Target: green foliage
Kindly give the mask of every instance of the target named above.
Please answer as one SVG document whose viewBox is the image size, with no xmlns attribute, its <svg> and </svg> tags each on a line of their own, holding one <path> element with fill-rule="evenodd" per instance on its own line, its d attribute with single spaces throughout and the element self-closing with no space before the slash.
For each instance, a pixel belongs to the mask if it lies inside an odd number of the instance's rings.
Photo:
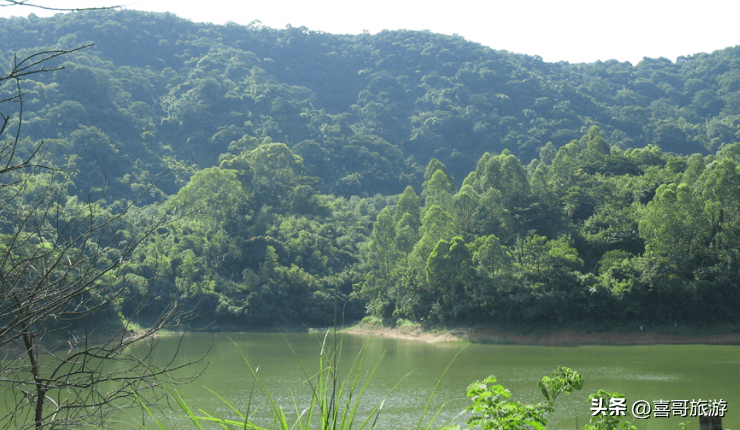
<svg viewBox="0 0 740 430">
<path fill-rule="evenodd" d="M 499 191 L 505 205 L 513 205 L 515 201 L 528 195 L 529 191 L 529 182 L 526 172 L 519 159 L 512 155 L 508 150 L 504 150 L 501 155 L 491 155 L 487 153 L 483 155 L 478 163 L 476 170 L 467 177 L 464 183 L 473 187 L 474 190 L 482 194 L 491 189 L 495 189 Z"/>
<path fill-rule="evenodd" d="M 425 270 L 427 287 L 431 295 L 436 298 L 428 318 L 434 321 L 438 321 L 444 325 L 459 319 L 465 308 L 467 297 L 467 290 L 472 287 L 475 281 L 472 265 L 472 256 L 461 237 L 456 237 L 449 241 L 440 240 L 435 246 L 428 258 Z"/>
<path fill-rule="evenodd" d="M 412 187 L 408 186 L 400 196 L 396 205 L 396 209 L 393 220 L 396 224 L 396 228 L 399 229 L 408 226 L 414 231 L 418 231 L 421 222 L 420 217 L 420 199 Z"/>
<path fill-rule="evenodd" d="M 468 386 L 467 395 L 474 403 L 466 409 L 474 415 L 465 422 L 472 428 L 478 428 L 486 430 L 500 430 L 533 429 L 544 430 L 548 422 L 545 415 L 553 411 L 554 402 L 560 394 L 582 389 L 583 382 L 580 374 L 568 368 L 559 367 L 557 371 L 552 373 L 552 377 L 543 377 L 538 386 L 546 401 L 531 405 L 508 400 L 512 394 L 500 384 L 496 384 L 497 379 L 491 375 L 482 381 L 477 381 Z"/>
<path fill-rule="evenodd" d="M 473 255 L 473 261 L 482 269 L 489 274 L 494 275 L 506 271 L 511 265 L 512 261 L 512 257 L 509 250 L 506 246 L 502 245 L 500 240 L 494 235 L 491 235 L 483 237 L 479 237 L 473 245 L 475 251 Z"/>
<path fill-rule="evenodd" d="M 689 186 L 685 184 L 671 184 L 661 186 L 656 192 L 655 198 L 648 204 L 640 223 L 640 235 L 646 242 L 646 252 L 669 257 L 678 264 L 685 263 L 690 263 L 702 253 L 708 240 L 709 226 L 707 219 L 702 216 L 701 207 Z"/>
<path fill-rule="evenodd" d="M 136 285 L 121 306 L 144 301 L 152 311 L 173 298 L 200 310 L 201 319 L 234 326 L 330 321 L 334 300 L 346 301 L 350 315 L 360 319 L 363 308 L 382 318 L 407 318 L 417 323 L 504 322 L 615 320 L 642 314 L 647 321 L 703 320 L 700 309 L 712 304 L 718 321 L 738 321 L 740 253 L 740 131 L 740 87 L 733 69 L 740 51 L 735 48 L 683 58 L 677 63 L 646 59 L 640 63 L 546 64 L 534 57 L 492 50 L 456 37 L 409 31 L 388 31 L 373 35 L 332 35 L 301 28 L 272 29 L 261 26 L 202 26 L 167 15 L 112 10 L 60 15 L 47 19 L 3 19 L 0 31 L 7 53 L 49 48 L 49 35 L 62 44 L 91 39 L 96 47 L 65 56 L 65 73 L 31 75 L 24 82 L 23 136 L 16 156 L 27 157 L 42 139 L 44 165 L 61 169 L 66 179 L 59 205 L 69 209 L 91 199 L 112 215 L 134 200 L 138 219 L 120 229 L 122 237 L 133 237 L 148 218 L 168 211 L 180 217 L 142 245 L 125 273 Z M 42 192 L 43 171 L 25 183 L 27 200 L 2 207 L 4 224 Z M 119 50 L 120 40 L 131 40 L 127 50 Z M 3 85 L 0 99 L 13 94 Z"/>
<path fill-rule="evenodd" d="M 525 272 L 540 275 L 547 273 L 553 270 L 564 269 L 578 269 L 584 263 L 578 256 L 577 250 L 569 246 L 570 239 L 566 236 L 554 241 L 548 241 L 547 238 L 536 234 L 517 241 L 514 255 L 517 263 Z"/>
<path fill-rule="evenodd" d="M 426 207 L 430 207 L 434 205 L 438 206 L 446 211 L 450 211 L 452 208 L 452 194 L 454 186 L 448 174 L 441 169 L 435 171 L 431 178 L 425 182 L 424 191 L 422 195 L 424 198 Z"/>
<path fill-rule="evenodd" d="M 363 296 L 369 301 L 368 308 L 375 316 L 383 317 L 392 311 L 389 307 L 389 292 L 398 280 L 396 270 L 402 258 L 402 254 L 396 244 L 397 239 L 396 230 L 389 208 L 384 208 L 379 213 L 373 227 L 368 244 L 364 250 L 364 256 L 365 266 L 368 271 L 358 293 Z M 410 225 L 405 227 L 409 229 Z"/>
<path fill-rule="evenodd" d="M 111 182 L 148 173 L 155 178 L 171 169 L 162 159 L 168 156 L 202 168 L 213 167 L 231 144 L 247 136 L 280 140 L 304 158 L 308 174 L 323 179 L 323 191 L 346 196 L 378 193 L 393 194 L 432 178 L 422 167 L 433 157 L 445 164 L 451 177 L 463 178 L 486 151 L 502 153 L 507 149 L 526 163 L 538 156 L 547 164 L 557 165 L 556 150 L 575 140 L 579 146 L 576 156 L 589 160 L 583 171 L 636 173 L 630 160 L 610 155 L 610 148 L 641 148 L 653 144 L 675 153 L 711 152 L 737 140 L 737 78 L 729 72 L 737 55 L 737 48 L 683 59 L 680 65 L 653 60 L 637 65 L 612 61 L 586 65 L 544 64 L 536 58 L 492 50 L 456 37 L 409 31 L 382 32 L 377 35 L 333 35 L 297 28 L 278 30 L 257 25 L 204 27 L 171 16 L 110 10 L 36 20 L 5 20 L 2 33 L 10 53 L 49 45 L 44 35 L 55 34 L 54 40 L 93 40 L 97 47 L 65 58 L 68 72 L 51 81 L 41 76 L 27 83 L 27 130 L 33 139 L 54 138 L 70 143 L 70 133 L 94 126 L 107 136 L 120 156 L 110 159 L 111 169 L 102 171 Z M 82 196 L 98 179 L 81 174 L 78 192 Z M 68 147 L 55 153 L 56 162 L 83 152 Z M 160 186 L 170 195 L 181 182 L 169 180 Z M 132 40 L 126 53 L 116 49 L 120 40 Z"/>
</svg>

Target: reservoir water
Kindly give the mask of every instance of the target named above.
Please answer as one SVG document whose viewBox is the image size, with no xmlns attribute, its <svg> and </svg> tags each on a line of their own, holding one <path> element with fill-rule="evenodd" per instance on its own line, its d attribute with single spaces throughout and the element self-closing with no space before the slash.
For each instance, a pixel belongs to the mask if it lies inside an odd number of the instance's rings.
<svg viewBox="0 0 740 430">
<path fill-rule="evenodd" d="M 628 411 L 636 401 L 646 401 L 652 408 L 666 401 L 671 415 L 681 410 L 672 406 L 674 401 L 722 400 L 728 406 L 723 422 L 724 428 L 740 429 L 740 346 L 690 345 L 544 347 L 534 346 L 467 344 L 437 344 L 381 338 L 370 338 L 345 334 L 342 338 L 340 369 L 340 383 L 346 379 L 353 362 L 363 349 L 367 348 L 355 397 L 369 372 L 378 365 L 362 397 L 356 421 L 364 419 L 372 408 L 383 403 L 376 429 L 407 429 L 426 426 L 441 406 L 443 410 L 430 428 L 436 428 L 458 415 L 470 402 L 465 396 L 466 388 L 472 382 L 494 374 L 503 386 L 513 393 L 510 399 L 532 404 L 543 399 L 536 384 L 544 376 L 549 375 L 560 366 L 570 367 L 583 375 L 585 385 L 582 391 L 559 397 L 547 429 L 582 429 L 591 416 L 591 403 L 587 396 L 601 389 L 625 394 Z M 323 333 L 187 333 L 177 360 L 194 360 L 210 347 L 205 374 L 195 382 L 177 389 L 192 409 L 223 417 L 236 417 L 234 413 L 208 389 L 213 390 L 238 409 L 246 412 L 251 394 L 251 409 L 264 427 L 272 428 L 266 396 L 255 383 L 245 359 L 254 367 L 275 401 L 286 410 L 289 417 L 295 418 L 296 405 L 300 413 L 310 402 L 311 386 L 305 382 L 307 374 L 312 375 L 318 370 Z M 699 418 L 687 416 L 655 417 L 653 411 L 648 418 L 632 420 L 637 429 L 678 430 L 680 422 L 688 422 L 686 429 L 699 429 Z M 184 413 L 175 412 L 168 416 L 169 425 L 179 428 L 191 428 Z M 177 344 L 178 338 L 162 338 L 162 357 Z M 441 376 L 441 382 L 424 418 L 422 412 Z M 456 421 L 464 427 L 464 416 Z"/>
</svg>

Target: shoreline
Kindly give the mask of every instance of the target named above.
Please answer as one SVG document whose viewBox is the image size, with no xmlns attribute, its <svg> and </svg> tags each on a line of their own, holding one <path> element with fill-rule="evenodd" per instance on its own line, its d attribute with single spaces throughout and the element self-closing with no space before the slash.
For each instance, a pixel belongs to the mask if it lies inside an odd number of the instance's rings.
<svg viewBox="0 0 740 430">
<path fill-rule="evenodd" d="M 71 338 L 52 335 L 35 345 L 40 349 L 36 350 L 42 355 L 55 353 L 67 349 L 71 351 L 77 350 L 86 344 L 90 346 L 101 346 L 115 344 L 131 338 L 140 337 L 148 330 L 137 326 L 130 328 L 118 328 L 111 330 L 93 330 L 93 332 L 85 336 L 75 336 Z M 10 356 L 17 356 L 21 354 L 25 354 L 26 349 L 21 339 L 17 339 L 0 347 L 0 359 L 6 359 Z M 150 334 L 147 338 L 154 339 L 161 337 L 163 333 L 170 333 L 167 329 Z"/>
<path fill-rule="evenodd" d="M 338 331 L 351 335 L 421 342 L 443 346 L 470 343 L 497 345 L 516 345 L 539 346 L 572 347 L 584 345 L 620 346 L 641 345 L 688 345 L 695 344 L 718 345 L 740 345 L 740 326 L 730 325 L 722 325 L 699 329 L 689 327 L 677 330 L 673 327 L 651 327 L 644 331 L 623 329 L 609 331 L 596 329 L 590 330 L 558 326 L 534 327 L 460 327 L 445 329 L 427 329 L 415 324 L 408 324 L 392 327 L 375 322 L 360 321 L 354 325 L 337 328 Z M 286 326 L 269 329 L 248 329 L 218 326 L 217 332 L 301 332 L 324 331 L 331 328 L 311 328 L 304 326 Z M 113 332 L 98 332 L 88 338 L 91 344 L 103 344 L 112 341 L 122 333 L 118 330 Z M 0 347 L 0 355 L 6 356 L 22 353 L 24 347 L 20 344 L 12 343 Z M 165 334 L 209 331 L 213 330 L 196 330 L 172 331 L 156 332 L 152 337 L 157 338 Z M 141 334 L 142 328 L 126 331 L 129 336 Z M 64 340 L 58 339 L 54 342 L 56 347 L 66 344 Z"/>
<path fill-rule="evenodd" d="M 604 331 L 598 332 L 582 331 L 566 328 L 553 328 L 516 331 L 490 327 L 486 328 L 455 328 L 441 331 L 427 330 L 417 326 L 386 327 L 382 325 L 362 322 L 357 325 L 344 329 L 344 333 L 361 336 L 398 339 L 436 344 L 448 344 L 465 342 L 487 344 L 545 346 L 613 345 L 617 346 L 640 345 L 683 345 L 696 344 L 719 345 L 740 345 L 740 332 L 713 334 L 697 334 L 667 333 L 662 330 L 655 330 L 631 332 L 627 331 Z"/>
</svg>

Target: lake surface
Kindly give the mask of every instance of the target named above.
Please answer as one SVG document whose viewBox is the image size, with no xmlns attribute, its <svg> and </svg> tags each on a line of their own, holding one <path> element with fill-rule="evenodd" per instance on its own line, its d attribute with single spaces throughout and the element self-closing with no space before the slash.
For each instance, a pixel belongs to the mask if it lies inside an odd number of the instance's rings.
<svg viewBox="0 0 740 430">
<path fill-rule="evenodd" d="M 635 401 L 676 400 L 722 399 L 728 404 L 723 426 L 740 430 L 740 346 L 684 345 L 544 347 L 535 346 L 464 344 L 436 344 L 381 338 L 370 338 L 344 334 L 340 373 L 346 373 L 364 346 L 368 348 L 361 372 L 361 381 L 380 362 L 362 398 L 360 420 L 386 398 L 376 429 L 404 429 L 415 428 L 434 387 L 449 365 L 421 428 L 426 425 L 440 406 L 448 402 L 434 424 L 440 425 L 454 417 L 471 402 L 465 397 L 466 388 L 472 382 L 494 374 L 501 384 L 513 393 L 511 399 L 531 403 L 543 400 L 535 383 L 561 366 L 569 367 L 583 374 L 585 386 L 582 391 L 559 397 L 547 429 L 582 429 L 592 413 L 588 395 L 602 389 L 624 393 L 629 408 Z M 276 402 L 295 416 L 292 392 L 300 410 L 308 405 L 311 391 L 300 365 L 310 374 L 318 370 L 323 333 L 190 333 L 185 336 L 178 360 L 195 359 L 210 347 L 206 373 L 195 382 L 178 389 L 193 410 L 199 409 L 218 416 L 234 417 L 233 412 L 204 387 L 212 389 L 239 409 L 245 410 L 252 391 L 252 412 L 258 403 L 257 416 L 270 415 L 263 394 L 255 384 L 244 357 L 255 367 Z M 679 429 L 678 423 L 688 421 L 687 429 L 699 429 L 699 417 L 654 418 L 647 419 L 633 420 L 638 429 Z M 178 428 L 191 428 L 183 414 L 176 413 L 168 418 Z M 164 357 L 168 349 L 176 347 L 177 338 L 160 339 Z M 271 421 L 261 421 L 265 427 L 272 427 Z M 397 383 L 399 388 L 388 395 Z"/>
</svg>

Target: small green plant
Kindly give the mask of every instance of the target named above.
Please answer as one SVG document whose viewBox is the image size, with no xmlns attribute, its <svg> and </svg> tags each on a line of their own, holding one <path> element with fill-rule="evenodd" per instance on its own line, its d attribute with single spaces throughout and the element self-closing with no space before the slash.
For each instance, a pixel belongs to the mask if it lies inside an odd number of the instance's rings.
<svg viewBox="0 0 740 430">
<path fill-rule="evenodd" d="M 553 405 L 558 396 L 563 393 L 570 393 L 574 390 L 580 390 L 583 386 L 582 375 L 568 368 L 561 367 L 549 377 L 545 376 L 537 385 L 545 398 L 545 402 L 529 405 L 507 400 L 512 394 L 500 384 L 496 384 L 497 380 L 494 376 L 490 376 L 482 381 L 477 381 L 469 386 L 467 393 L 474 403 L 466 409 L 474 415 L 465 422 L 472 428 L 478 428 L 486 430 L 498 430 L 533 429 L 544 430 L 548 422 L 544 415 L 553 411 Z"/>
</svg>

